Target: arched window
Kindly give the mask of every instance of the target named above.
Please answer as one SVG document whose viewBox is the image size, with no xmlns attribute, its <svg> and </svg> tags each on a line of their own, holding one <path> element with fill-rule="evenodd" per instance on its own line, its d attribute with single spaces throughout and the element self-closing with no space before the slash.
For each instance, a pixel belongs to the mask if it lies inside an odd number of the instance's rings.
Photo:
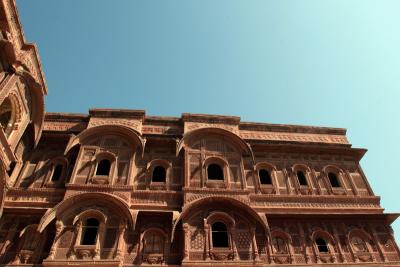
<svg viewBox="0 0 400 267">
<path fill-rule="evenodd" d="M 306 186 L 308 185 L 306 177 L 303 171 L 297 171 L 297 175 L 298 181 L 301 186 Z"/>
<path fill-rule="evenodd" d="M 51 181 L 56 182 L 60 180 L 62 174 L 63 166 L 61 164 L 57 164 L 54 169 L 53 172 L 51 179 Z"/>
<path fill-rule="evenodd" d="M 317 248 L 320 253 L 325 253 L 329 252 L 329 250 L 327 242 L 322 238 L 317 238 L 315 242 L 316 242 Z"/>
<path fill-rule="evenodd" d="M 272 241 L 273 246 L 275 251 L 275 253 L 280 254 L 287 254 L 288 252 L 286 241 L 283 238 L 279 237 L 274 237 Z"/>
<path fill-rule="evenodd" d="M 111 166 L 111 162 L 107 159 L 102 159 L 98 164 L 96 172 L 96 175 L 99 175 L 108 176 L 110 171 Z"/>
<path fill-rule="evenodd" d="M 13 115 L 12 104 L 9 98 L 6 98 L 3 102 L 0 107 L 0 124 L 6 136 L 8 137 L 12 131 L 13 127 L 14 127 L 15 119 Z"/>
<path fill-rule="evenodd" d="M 164 237 L 160 234 L 156 232 L 151 232 L 147 234 L 146 234 L 144 238 L 144 253 L 149 254 L 161 254 L 163 253 L 164 243 L 165 242 Z"/>
<path fill-rule="evenodd" d="M 96 243 L 99 225 L 99 221 L 97 219 L 93 218 L 90 218 L 86 220 L 82 228 L 82 234 L 81 241 L 81 245 L 95 245 Z"/>
<path fill-rule="evenodd" d="M 336 174 L 331 172 L 329 172 L 328 175 L 329 181 L 332 187 L 338 188 L 336 187 L 341 187 L 339 180 Z"/>
<path fill-rule="evenodd" d="M 160 166 L 156 166 L 153 170 L 152 178 L 152 182 L 166 182 L 166 171 L 164 167 Z"/>
<path fill-rule="evenodd" d="M 217 222 L 211 225 L 213 226 L 211 228 L 212 232 L 212 241 L 213 247 L 220 248 L 225 248 L 229 247 L 229 243 L 228 234 L 227 228 L 225 224 L 221 222 Z"/>
<path fill-rule="evenodd" d="M 263 184 L 270 184 L 268 185 L 272 184 L 272 179 L 269 171 L 265 169 L 260 169 L 259 171 L 259 175 L 260 183 Z"/>
<path fill-rule="evenodd" d="M 368 250 L 367 246 L 363 239 L 357 236 L 355 236 L 351 239 L 351 243 L 355 252 L 367 252 Z"/>
<path fill-rule="evenodd" d="M 209 166 L 208 164 L 207 171 L 208 179 L 211 180 L 224 180 L 224 177 L 223 170 L 220 165 L 216 164 L 210 164 Z"/>
</svg>

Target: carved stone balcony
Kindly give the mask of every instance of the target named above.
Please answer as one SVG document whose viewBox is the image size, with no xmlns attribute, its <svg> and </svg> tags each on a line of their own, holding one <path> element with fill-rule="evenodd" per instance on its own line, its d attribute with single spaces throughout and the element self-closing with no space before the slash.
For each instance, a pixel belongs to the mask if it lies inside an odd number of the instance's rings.
<svg viewBox="0 0 400 267">
<path fill-rule="evenodd" d="M 89 259 L 93 259 L 97 256 L 96 245 L 76 245 L 74 248 L 74 250 L 75 254 L 78 259 L 88 260 Z"/>
<path fill-rule="evenodd" d="M 212 260 L 221 261 L 233 260 L 234 256 L 233 250 L 229 248 L 214 248 L 210 250 L 210 256 Z"/>
<path fill-rule="evenodd" d="M 164 262 L 164 255 L 160 253 L 145 253 L 143 256 L 143 262 L 150 264 L 163 264 Z"/>
<path fill-rule="evenodd" d="M 274 254 L 272 257 L 274 262 L 278 264 L 290 264 L 292 262 L 292 258 L 290 254 Z"/>
</svg>

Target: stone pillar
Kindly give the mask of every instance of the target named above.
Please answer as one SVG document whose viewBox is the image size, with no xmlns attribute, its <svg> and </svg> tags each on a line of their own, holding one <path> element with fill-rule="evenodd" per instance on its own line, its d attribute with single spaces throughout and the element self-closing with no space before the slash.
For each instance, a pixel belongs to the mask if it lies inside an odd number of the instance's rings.
<svg viewBox="0 0 400 267">
<path fill-rule="evenodd" d="M 381 256 L 384 262 L 386 262 L 388 261 L 386 257 L 383 249 L 381 243 L 380 245 L 379 239 L 375 230 L 369 223 L 368 226 L 368 227 L 370 231 L 371 235 L 372 238 L 375 243 L 379 253 Z"/>
<path fill-rule="evenodd" d="M 322 190 L 319 182 L 319 178 L 320 180 L 322 175 L 323 175 L 321 171 L 320 173 L 320 176 L 318 177 L 314 169 L 312 171 L 312 175 L 316 184 L 316 188 L 318 192 L 319 195 L 322 195 Z"/>
<path fill-rule="evenodd" d="M 333 229 L 333 233 L 335 238 L 337 242 L 337 244 L 339 255 L 343 263 L 347 262 L 345 256 L 344 256 L 342 247 L 340 237 L 335 224 L 331 224 L 331 225 Z"/>
<path fill-rule="evenodd" d="M 104 222 L 100 222 L 100 224 L 98 232 L 98 239 L 96 243 L 95 253 L 94 258 L 96 260 L 100 260 L 101 256 L 100 254 L 101 252 L 102 247 L 103 249 L 103 244 L 105 236 L 106 230 L 106 226 Z"/>
<path fill-rule="evenodd" d="M 59 240 L 59 239 L 64 228 L 64 225 L 62 221 L 61 220 L 57 220 L 55 224 L 56 228 L 56 231 L 53 243 L 48 257 L 47 260 L 52 260 L 54 259 L 56 250 L 58 246 Z"/>
<path fill-rule="evenodd" d="M 116 258 L 122 260 L 124 247 L 125 241 L 124 243 L 124 238 L 127 226 L 125 221 L 121 221 L 123 222 L 120 222 L 118 230 L 118 236 L 116 252 Z"/>
<path fill-rule="evenodd" d="M 359 195 L 359 193 L 356 186 L 355 185 L 353 180 L 348 170 L 345 170 L 345 175 L 347 178 L 349 182 L 354 193 L 354 195 Z"/>
<path fill-rule="evenodd" d="M 189 244 L 190 239 L 190 235 L 189 226 L 187 223 L 183 223 L 184 242 L 183 261 L 185 261 L 189 260 L 189 248 L 190 242 Z"/>
<path fill-rule="evenodd" d="M 205 218 L 203 222 L 204 232 L 205 250 L 205 260 L 210 260 L 210 227 L 207 223 L 206 219 Z"/>
<path fill-rule="evenodd" d="M 307 241 L 305 235 L 304 230 L 301 224 L 299 223 L 298 222 L 298 226 L 300 234 L 301 242 L 303 246 L 304 254 L 306 263 L 311 263 L 310 258 L 310 257 L 307 252 Z"/>
<path fill-rule="evenodd" d="M 236 244 L 237 237 L 236 228 L 235 230 L 232 226 L 230 233 L 232 246 L 233 254 L 233 259 L 234 261 L 238 261 L 239 260 L 239 256 L 238 251 Z"/>
<path fill-rule="evenodd" d="M 288 194 L 291 195 L 296 194 L 296 187 L 292 188 L 291 184 L 292 180 L 292 170 L 291 172 L 290 168 L 285 168 L 284 167 L 283 172 L 286 178 L 286 182 L 287 190 Z"/>
<path fill-rule="evenodd" d="M 253 249 L 253 259 L 256 261 L 260 261 L 259 252 L 258 253 L 258 248 L 256 240 L 256 229 L 254 226 L 252 227 L 251 228 L 252 243 Z"/>
<path fill-rule="evenodd" d="M 260 181 L 257 176 L 258 176 L 257 171 L 257 170 L 254 165 L 252 173 L 253 183 L 255 191 L 255 193 L 260 194 L 261 194 L 261 188 Z"/>
<path fill-rule="evenodd" d="M 167 264 L 168 264 L 169 260 L 170 252 L 170 244 L 171 236 L 170 238 L 169 234 L 166 234 L 166 237 L 164 241 L 164 252 L 162 265 Z M 169 229 L 166 227 L 164 230 L 165 234 L 166 233 L 169 233 Z"/>
</svg>

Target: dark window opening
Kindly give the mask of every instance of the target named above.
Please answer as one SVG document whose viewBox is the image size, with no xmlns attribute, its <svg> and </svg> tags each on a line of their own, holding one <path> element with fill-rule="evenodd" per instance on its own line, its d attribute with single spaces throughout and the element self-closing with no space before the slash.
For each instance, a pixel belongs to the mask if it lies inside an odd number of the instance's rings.
<svg viewBox="0 0 400 267">
<path fill-rule="evenodd" d="M 51 179 L 51 181 L 59 181 L 61 177 L 63 168 L 64 167 L 60 164 L 58 164 L 54 169 Z"/>
<path fill-rule="evenodd" d="M 11 176 L 13 172 L 16 165 L 16 162 L 12 162 L 10 165 L 9 170 L 7 170 L 7 174 L 10 176 Z"/>
<path fill-rule="evenodd" d="M 111 166 L 111 162 L 109 160 L 105 159 L 102 159 L 98 164 L 96 172 L 96 175 L 103 175 L 108 176 L 110 171 Z"/>
<path fill-rule="evenodd" d="M 306 177 L 303 171 L 298 171 L 297 174 L 298 181 L 301 186 L 306 186 L 308 185 Z"/>
<path fill-rule="evenodd" d="M 217 164 L 210 164 L 207 169 L 208 179 L 213 180 L 223 180 L 224 178 L 224 176 L 222 168 Z"/>
<path fill-rule="evenodd" d="M 8 137 L 11 132 L 12 132 L 14 125 L 13 111 L 13 107 L 11 102 L 9 98 L 6 98 L 3 102 L 0 107 L 0 125 L 7 137 Z"/>
<path fill-rule="evenodd" d="M 88 218 L 90 219 L 87 219 L 83 226 L 82 232 L 81 245 L 94 245 L 96 244 L 97 234 L 98 234 L 99 222 L 97 219 L 93 218 Z"/>
<path fill-rule="evenodd" d="M 281 254 L 286 254 L 288 252 L 287 249 L 286 242 L 283 238 L 277 237 L 273 239 L 273 246 L 275 250 L 276 253 Z"/>
<path fill-rule="evenodd" d="M 220 222 L 217 222 L 212 225 L 212 241 L 213 247 L 220 248 L 225 248 L 229 247 L 229 245 L 228 232 L 226 227 L 225 224 L 224 224 Z"/>
<path fill-rule="evenodd" d="M 317 238 L 316 240 L 316 244 L 319 252 L 324 253 L 330 252 L 329 251 L 328 245 L 325 240 L 321 238 Z"/>
<path fill-rule="evenodd" d="M 332 187 L 341 187 L 340 183 L 336 174 L 331 172 L 331 173 L 328 174 L 328 176 L 330 183 Z"/>
<path fill-rule="evenodd" d="M 259 170 L 259 175 L 260 183 L 263 184 L 272 184 L 272 179 L 270 174 L 268 170 L 264 169 L 260 169 L 262 170 Z"/>
<path fill-rule="evenodd" d="M 159 254 L 163 253 L 164 247 L 164 238 L 159 234 L 155 233 L 151 233 L 145 236 L 144 252 L 150 254 Z"/>
<path fill-rule="evenodd" d="M 154 168 L 152 176 L 152 182 L 166 182 L 166 172 L 165 168 L 161 166 L 158 166 Z"/>
</svg>

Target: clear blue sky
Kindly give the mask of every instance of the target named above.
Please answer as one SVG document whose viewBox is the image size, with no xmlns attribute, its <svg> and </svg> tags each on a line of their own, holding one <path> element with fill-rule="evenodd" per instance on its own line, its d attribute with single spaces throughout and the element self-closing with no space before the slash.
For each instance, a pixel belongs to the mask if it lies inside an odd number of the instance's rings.
<svg viewBox="0 0 400 267">
<path fill-rule="evenodd" d="M 399 102 L 400 96 L 400 1 L 350 0 L 321 1 L 259 0 L 250 1 L 222 0 L 117 1 L 103 0 L 17 0 L 27 40 L 37 42 L 49 89 L 46 105 L 47 111 L 86 113 L 90 107 L 145 109 L 147 114 L 180 116 L 182 112 L 236 115 L 247 121 L 345 127 L 354 146 L 370 149 L 361 163 L 376 194 L 382 196 L 381 204 L 389 212 L 400 212 L 399 152 L 400 148 Z M 400 240 L 400 218 L 394 225 L 397 240 Z"/>
</svg>

